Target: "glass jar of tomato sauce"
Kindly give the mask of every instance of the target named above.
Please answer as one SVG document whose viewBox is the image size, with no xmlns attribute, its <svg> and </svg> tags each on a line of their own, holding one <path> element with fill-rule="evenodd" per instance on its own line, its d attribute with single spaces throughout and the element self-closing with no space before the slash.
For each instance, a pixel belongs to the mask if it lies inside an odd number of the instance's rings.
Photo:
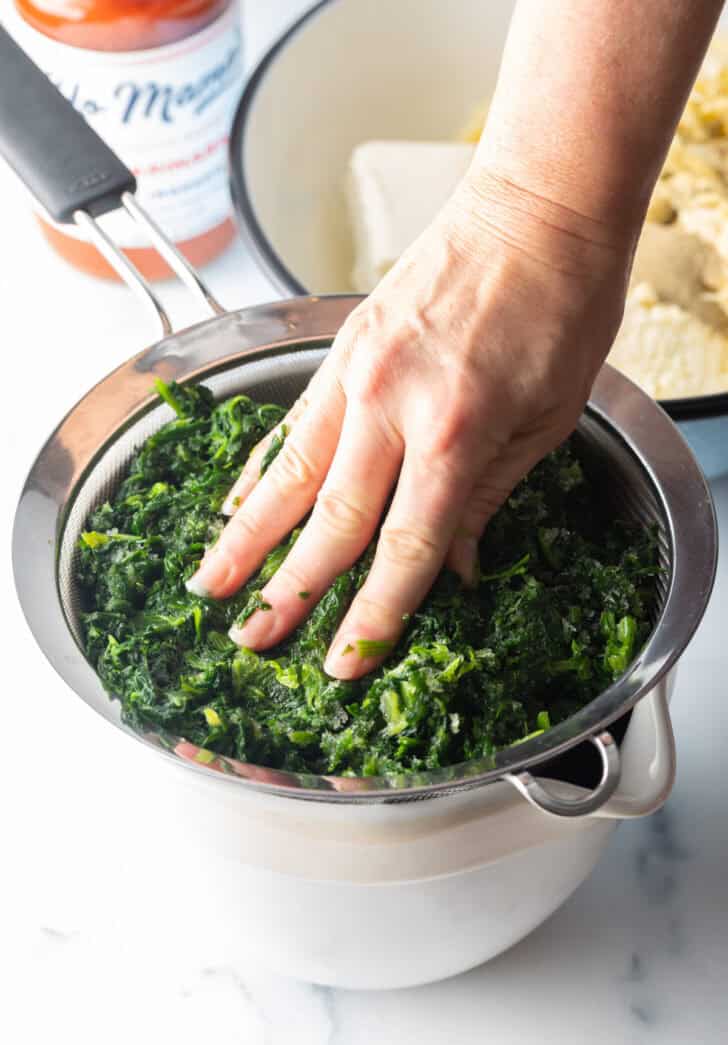
<svg viewBox="0 0 728 1045">
<path fill-rule="evenodd" d="M 233 238 L 226 163 L 226 148 L 234 108 L 243 82 L 239 0 L 14 0 L 15 9 L 7 27 L 26 51 L 136 175 L 139 200 L 195 266 L 202 266 L 220 253 Z M 103 217 L 100 223 L 148 279 L 161 279 L 171 275 L 164 261 L 143 241 L 143 235 L 124 212 Z M 110 266 L 74 226 L 58 226 L 40 216 L 42 230 L 53 247 L 74 266 L 94 275 L 116 278 Z"/>
</svg>

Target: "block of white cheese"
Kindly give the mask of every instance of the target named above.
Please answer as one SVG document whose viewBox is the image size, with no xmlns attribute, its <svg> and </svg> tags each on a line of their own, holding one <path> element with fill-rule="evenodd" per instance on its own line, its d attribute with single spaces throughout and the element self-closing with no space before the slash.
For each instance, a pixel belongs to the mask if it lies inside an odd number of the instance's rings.
<svg viewBox="0 0 728 1045">
<path fill-rule="evenodd" d="M 667 399 L 709 394 L 728 390 L 728 338 L 678 305 L 660 301 L 652 287 L 643 283 L 632 288 L 627 300 L 623 321 L 607 360 L 656 398 Z"/>
<path fill-rule="evenodd" d="M 351 156 L 348 174 L 347 197 L 354 242 L 355 260 L 351 284 L 359 292 L 368 293 L 431 221 L 455 189 L 469 166 L 475 147 L 470 144 L 443 142 L 373 141 L 359 145 Z"/>
</svg>

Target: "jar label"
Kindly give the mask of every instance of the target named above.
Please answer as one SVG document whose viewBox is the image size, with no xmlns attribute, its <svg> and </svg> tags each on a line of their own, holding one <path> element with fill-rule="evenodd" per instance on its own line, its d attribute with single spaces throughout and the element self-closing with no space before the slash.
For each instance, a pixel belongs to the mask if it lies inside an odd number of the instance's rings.
<svg viewBox="0 0 728 1045">
<path fill-rule="evenodd" d="M 203 234 L 228 218 L 231 209 L 227 172 L 227 146 L 234 109 L 241 93 L 243 78 L 242 45 L 239 5 L 234 2 L 219 18 L 199 32 L 173 44 L 134 52 L 99 52 L 74 47 L 54 41 L 29 26 L 17 15 L 5 23 L 17 41 L 64 95 L 133 172 L 138 180 L 137 199 L 175 243 Z M 149 240 L 127 214 L 118 210 L 102 217 L 99 222 L 119 247 L 149 247 Z M 86 239 L 74 225 L 55 226 L 66 234 Z"/>
</svg>

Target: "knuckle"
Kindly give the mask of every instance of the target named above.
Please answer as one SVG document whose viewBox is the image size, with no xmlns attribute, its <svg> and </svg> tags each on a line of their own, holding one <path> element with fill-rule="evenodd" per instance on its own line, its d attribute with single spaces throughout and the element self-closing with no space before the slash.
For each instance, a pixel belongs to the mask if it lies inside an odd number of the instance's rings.
<svg viewBox="0 0 728 1045">
<path fill-rule="evenodd" d="M 421 450 L 421 455 L 426 462 L 428 468 L 435 467 L 441 462 L 443 458 L 462 448 L 464 438 L 469 432 L 469 420 L 464 411 L 451 410 L 433 426 L 428 437 L 423 443 Z"/>
<path fill-rule="evenodd" d="M 419 456 L 426 461 L 428 467 L 444 467 L 449 471 L 460 460 L 482 458 L 484 453 L 491 454 L 498 453 L 504 441 L 494 430 L 493 419 L 483 402 L 471 393 L 456 389 L 446 393 L 446 407 L 433 407 L 433 417 L 420 442 Z"/>
<path fill-rule="evenodd" d="M 284 560 L 274 575 L 276 586 L 280 584 L 293 596 L 300 598 L 300 592 L 310 593 L 314 587 L 311 576 L 301 569 L 298 564 Z"/>
<path fill-rule="evenodd" d="M 351 376 L 353 380 L 349 393 L 361 406 L 370 407 L 379 403 L 383 393 L 391 378 L 391 361 L 387 352 L 379 350 L 372 353 L 368 353 L 359 360 L 354 368 Z"/>
<path fill-rule="evenodd" d="M 395 379 L 401 376 L 402 366 L 401 358 L 406 349 L 418 335 L 406 324 L 397 321 L 393 323 L 381 306 L 372 304 L 365 318 L 359 322 L 357 332 L 351 341 L 350 366 L 346 377 L 347 395 L 367 406 L 379 403 L 383 393 Z"/>
<path fill-rule="evenodd" d="M 349 623 L 354 623 L 354 627 L 362 626 L 368 628 L 374 628 L 379 632 L 398 634 L 402 627 L 402 616 L 396 610 L 382 602 L 367 595 L 363 589 L 356 597 L 352 605 L 349 616 Z"/>
<path fill-rule="evenodd" d="M 356 505 L 345 495 L 332 490 L 325 490 L 320 493 L 317 499 L 315 510 L 316 521 L 323 526 L 326 531 L 335 536 L 347 538 L 356 538 L 369 528 L 370 521 L 366 512 L 360 507 Z"/>
<path fill-rule="evenodd" d="M 316 478 L 316 467 L 305 451 L 289 438 L 274 461 L 270 469 L 270 475 L 281 493 L 287 493 L 296 488 L 305 487 L 311 484 Z"/>
<path fill-rule="evenodd" d="M 370 310 L 367 306 L 367 302 L 364 302 L 355 309 L 344 322 L 335 338 L 332 349 L 336 357 L 343 362 L 348 361 L 361 341 L 365 340 L 371 329 Z"/>
<path fill-rule="evenodd" d="M 223 547 L 228 544 L 231 540 L 236 542 L 242 539 L 254 537 L 260 532 L 260 526 L 258 520 L 247 510 L 243 509 L 238 511 L 232 516 L 223 533 L 224 542 Z M 222 537 L 220 542 L 223 543 Z"/>
<path fill-rule="evenodd" d="M 370 325 L 369 317 L 371 313 L 364 305 L 359 305 L 350 315 L 343 325 L 340 332 L 341 340 L 351 345 L 356 343 L 358 339 L 367 333 Z"/>
<path fill-rule="evenodd" d="M 386 526 L 381 529 L 379 540 L 378 550 L 384 559 L 393 563 L 402 563 L 415 564 L 427 562 L 437 555 L 438 548 L 436 542 L 426 535 L 408 527 L 396 528 Z"/>
<path fill-rule="evenodd" d="M 377 298 L 376 294 L 372 294 L 357 306 L 349 316 L 342 329 L 345 336 L 353 345 L 359 340 L 384 331 L 389 320 L 390 310 Z"/>
</svg>

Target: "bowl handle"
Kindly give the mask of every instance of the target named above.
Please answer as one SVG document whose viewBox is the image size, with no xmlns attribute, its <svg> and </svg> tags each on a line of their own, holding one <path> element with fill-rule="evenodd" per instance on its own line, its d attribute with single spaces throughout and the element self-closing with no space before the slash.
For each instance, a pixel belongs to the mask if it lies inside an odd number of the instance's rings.
<svg viewBox="0 0 728 1045">
<path fill-rule="evenodd" d="M 605 804 L 614 793 L 620 781 L 621 763 L 619 749 L 612 735 L 606 730 L 588 740 L 597 748 L 602 762 L 602 775 L 599 783 L 594 790 L 586 792 L 583 788 L 574 787 L 575 797 L 567 797 L 559 795 L 548 789 L 528 771 L 504 774 L 503 778 L 513 785 L 528 801 L 542 812 L 561 817 L 581 817 L 593 813 Z"/>
<path fill-rule="evenodd" d="M 619 787 L 607 803 L 594 814 L 599 817 L 620 819 L 641 817 L 653 813 L 662 806 L 668 797 L 674 783 L 676 767 L 675 741 L 669 709 L 669 700 L 674 683 L 674 671 L 659 682 L 655 688 L 635 706 L 627 733 L 621 746 L 622 770 Z"/>
<path fill-rule="evenodd" d="M 528 801 L 542 812 L 561 817 L 581 817 L 589 815 L 614 819 L 633 818 L 648 815 L 660 807 L 669 795 L 675 776 L 675 745 L 668 704 L 672 678 L 664 679 L 634 708 L 621 753 L 611 734 L 605 731 L 589 739 L 599 752 L 602 763 L 602 777 L 596 788 L 591 791 L 566 783 L 552 782 L 558 793 L 525 771 L 504 776 Z"/>
</svg>

